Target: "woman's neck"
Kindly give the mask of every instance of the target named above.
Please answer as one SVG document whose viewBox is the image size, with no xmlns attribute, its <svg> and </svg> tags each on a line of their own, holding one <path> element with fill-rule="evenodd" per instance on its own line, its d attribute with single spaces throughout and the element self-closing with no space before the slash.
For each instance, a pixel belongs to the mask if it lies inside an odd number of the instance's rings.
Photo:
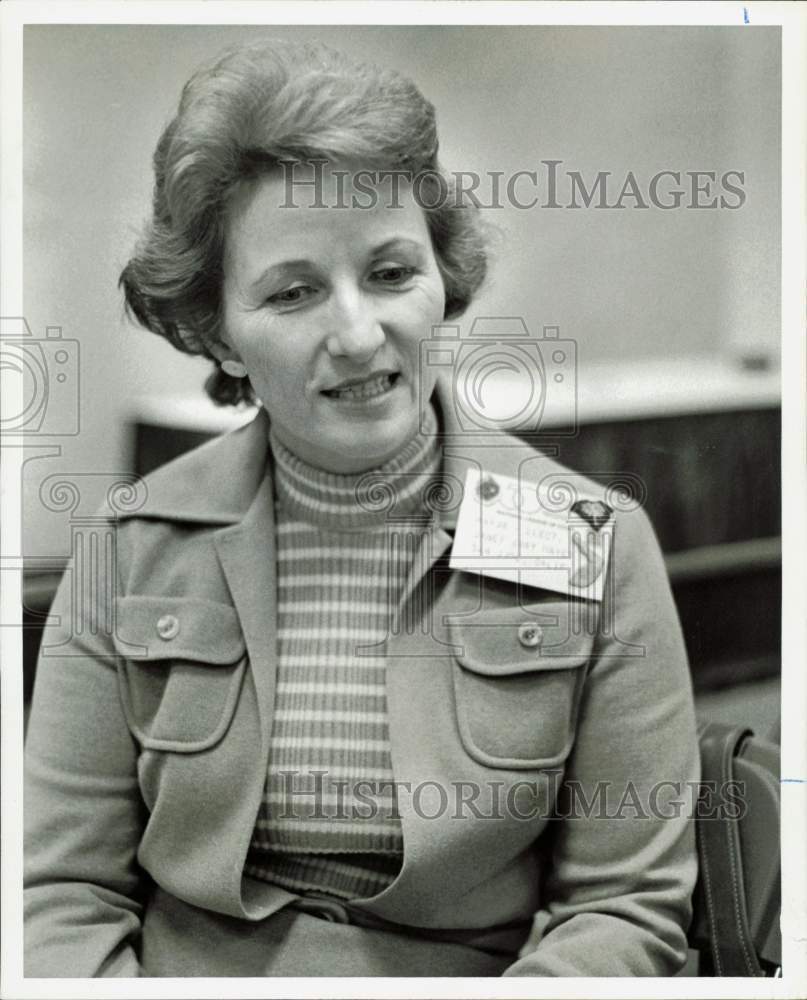
<svg viewBox="0 0 807 1000">
<path fill-rule="evenodd" d="M 354 531 L 381 527 L 392 517 L 396 518 L 420 515 L 428 510 L 429 489 L 439 476 L 441 461 L 437 416 L 431 407 L 422 427 L 397 455 L 377 467 L 358 473 L 333 473 L 313 466 L 290 451 L 270 427 L 269 439 L 274 458 L 276 495 L 285 512 L 290 516 L 338 530 Z"/>
</svg>

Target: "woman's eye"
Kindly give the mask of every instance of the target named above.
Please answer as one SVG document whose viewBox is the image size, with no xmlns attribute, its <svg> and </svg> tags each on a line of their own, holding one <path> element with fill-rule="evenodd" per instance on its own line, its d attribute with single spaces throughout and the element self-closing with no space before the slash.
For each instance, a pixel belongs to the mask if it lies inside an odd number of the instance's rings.
<svg viewBox="0 0 807 1000">
<path fill-rule="evenodd" d="M 285 289 L 272 295 L 267 298 L 267 302 L 274 305 L 295 305 L 307 299 L 310 295 L 314 293 L 314 289 L 310 286 L 304 285 L 296 285 Z"/>
<path fill-rule="evenodd" d="M 373 271 L 371 276 L 373 280 L 380 284 L 389 285 L 399 285 L 404 283 L 413 276 L 416 270 L 414 267 L 401 265 L 392 265 L 379 268 Z"/>
</svg>

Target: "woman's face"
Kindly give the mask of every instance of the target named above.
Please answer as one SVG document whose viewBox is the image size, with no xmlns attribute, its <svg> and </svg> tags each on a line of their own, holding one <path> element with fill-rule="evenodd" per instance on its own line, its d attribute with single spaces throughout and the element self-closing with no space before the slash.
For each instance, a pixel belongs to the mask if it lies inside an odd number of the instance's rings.
<svg viewBox="0 0 807 1000">
<path fill-rule="evenodd" d="M 444 291 L 423 212 L 404 183 L 393 205 L 389 188 L 379 187 L 373 208 L 351 207 L 353 189 L 347 177 L 339 204 L 326 193 L 338 190 L 330 170 L 324 171 L 324 207 L 313 207 L 313 189 L 300 186 L 294 189 L 295 207 L 283 207 L 287 197 L 285 179 L 272 176 L 244 185 L 235 196 L 228 216 L 223 291 L 225 356 L 243 361 L 253 386 L 270 415 L 273 428 L 282 443 L 306 462 L 331 472 L 350 473 L 372 468 L 393 457 L 418 430 L 422 403 L 431 397 L 435 377 L 420 373 L 419 344 L 444 317 Z M 366 182 L 363 193 L 357 193 L 358 205 L 367 205 Z"/>
</svg>

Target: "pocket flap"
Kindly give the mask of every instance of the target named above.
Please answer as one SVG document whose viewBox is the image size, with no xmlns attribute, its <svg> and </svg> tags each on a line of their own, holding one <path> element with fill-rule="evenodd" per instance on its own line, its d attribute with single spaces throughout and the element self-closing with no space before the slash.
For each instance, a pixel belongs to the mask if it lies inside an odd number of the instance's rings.
<svg viewBox="0 0 807 1000">
<path fill-rule="evenodd" d="M 236 610 L 230 605 L 192 598 L 182 598 L 145 595 L 134 595 L 117 599 L 114 643 L 118 653 L 130 660 L 186 660 L 215 665 L 230 665 L 245 656 L 245 642 Z"/>
<path fill-rule="evenodd" d="M 449 624 L 452 643 L 459 647 L 456 659 L 465 669 L 481 675 L 493 677 L 514 675 L 536 671 L 563 670 L 579 667 L 589 661 L 595 634 L 586 617 L 589 606 L 571 601 L 538 603 L 529 608 L 517 607 L 485 609 Z"/>
</svg>

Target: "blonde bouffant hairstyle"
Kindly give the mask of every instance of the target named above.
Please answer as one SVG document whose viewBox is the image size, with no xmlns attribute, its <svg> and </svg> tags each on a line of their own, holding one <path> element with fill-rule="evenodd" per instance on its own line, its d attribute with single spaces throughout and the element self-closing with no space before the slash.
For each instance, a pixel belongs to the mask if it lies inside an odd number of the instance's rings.
<svg viewBox="0 0 807 1000">
<path fill-rule="evenodd" d="M 220 341 L 225 223 L 229 198 L 239 184 L 278 170 L 281 163 L 321 160 L 357 163 L 364 169 L 402 171 L 425 180 L 420 199 L 445 287 L 445 319 L 462 314 L 485 277 L 487 257 L 477 210 L 460 196 L 450 176 L 440 172 L 434 108 L 411 81 L 395 71 L 353 61 L 325 45 L 292 43 L 271 39 L 232 48 L 196 71 L 184 87 L 176 116 L 165 128 L 155 149 L 152 215 L 143 236 L 120 277 L 128 313 L 148 329 L 168 339 L 178 350 L 210 358 L 216 364 L 205 389 L 218 404 L 254 403 L 255 397 L 248 377 L 238 378 L 223 372 L 209 346 Z"/>
</svg>

